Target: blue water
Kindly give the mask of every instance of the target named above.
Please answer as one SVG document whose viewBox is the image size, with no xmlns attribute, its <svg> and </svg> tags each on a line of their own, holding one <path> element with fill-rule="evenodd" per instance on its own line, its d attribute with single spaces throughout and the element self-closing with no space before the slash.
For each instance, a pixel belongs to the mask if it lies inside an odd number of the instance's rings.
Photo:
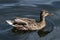
<svg viewBox="0 0 60 40">
<path fill-rule="evenodd" d="M 60 0 L 7 0 L 3 1 L 5 0 L 0 0 L 0 40 L 60 40 Z M 17 33 L 12 32 L 11 30 L 13 27 L 9 25 L 5 22 L 5 20 L 10 19 L 14 19 L 15 16 L 22 17 L 26 17 L 36 19 L 38 22 L 39 20 L 39 12 L 42 10 L 48 10 L 49 12 L 55 14 L 52 16 L 50 16 L 46 18 L 47 25 L 46 26 L 44 29 L 44 31 L 50 31 L 52 32 L 50 32 L 44 36 L 41 37 L 42 34 L 39 33 L 38 35 L 38 31 L 29 32 L 23 33 L 22 32 L 17 34 Z M 53 31 L 51 31 L 51 30 L 52 30 Z M 39 30 L 39 32 L 40 32 L 40 31 Z"/>
</svg>

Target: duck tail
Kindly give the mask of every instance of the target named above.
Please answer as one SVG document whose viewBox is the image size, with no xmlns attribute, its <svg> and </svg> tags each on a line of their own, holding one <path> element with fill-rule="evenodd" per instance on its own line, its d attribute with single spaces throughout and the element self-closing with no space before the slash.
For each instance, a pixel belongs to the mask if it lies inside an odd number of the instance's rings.
<svg viewBox="0 0 60 40">
<path fill-rule="evenodd" d="M 6 22 L 10 25 L 14 26 L 13 23 L 14 22 L 10 20 L 6 20 Z"/>
</svg>

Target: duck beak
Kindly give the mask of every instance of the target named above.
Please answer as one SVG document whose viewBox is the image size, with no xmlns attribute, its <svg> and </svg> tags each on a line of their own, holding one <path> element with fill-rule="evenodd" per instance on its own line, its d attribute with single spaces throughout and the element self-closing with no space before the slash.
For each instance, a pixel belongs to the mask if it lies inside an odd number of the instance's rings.
<svg viewBox="0 0 60 40">
<path fill-rule="evenodd" d="M 52 13 L 47 16 L 50 16 L 55 15 Z"/>
</svg>

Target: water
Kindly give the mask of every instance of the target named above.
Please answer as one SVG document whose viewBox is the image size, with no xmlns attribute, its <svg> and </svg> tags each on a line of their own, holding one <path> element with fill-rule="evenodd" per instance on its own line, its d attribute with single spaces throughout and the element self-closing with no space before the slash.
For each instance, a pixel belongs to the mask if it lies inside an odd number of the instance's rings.
<svg viewBox="0 0 60 40">
<path fill-rule="evenodd" d="M 0 0 L 0 40 L 60 40 L 60 18 L 59 18 L 60 16 L 59 12 L 60 14 L 60 0 L 44 0 L 46 1 L 42 0 L 8 0 L 10 1 L 7 0 L 3 1 L 5 0 Z M 24 32 L 18 33 L 11 32 L 12 26 L 8 25 L 5 21 L 5 20 L 10 19 L 14 19 L 15 16 L 22 17 L 35 18 L 33 19 L 39 20 L 39 12 L 44 9 L 50 11 L 48 12 L 55 14 L 52 16 L 50 16 L 46 18 L 47 25 L 44 29 L 44 31 L 48 31 L 47 32 L 43 37 L 42 33 L 41 35 L 39 30 L 39 32 L 37 31 L 30 32 L 22 33 Z M 49 33 L 48 34 L 48 32 L 49 32 Z M 42 36 L 42 37 L 41 38 L 41 36 Z"/>
</svg>

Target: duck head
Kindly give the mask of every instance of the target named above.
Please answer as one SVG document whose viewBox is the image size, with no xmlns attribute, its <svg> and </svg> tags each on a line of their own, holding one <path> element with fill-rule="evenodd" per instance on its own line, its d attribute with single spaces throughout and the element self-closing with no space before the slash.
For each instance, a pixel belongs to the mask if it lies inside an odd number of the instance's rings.
<svg viewBox="0 0 60 40">
<path fill-rule="evenodd" d="M 54 15 L 53 14 L 49 14 L 49 12 L 45 10 L 42 10 L 40 14 L 41 17 L 45 17 L 50 15 Z"/>
</svg>

